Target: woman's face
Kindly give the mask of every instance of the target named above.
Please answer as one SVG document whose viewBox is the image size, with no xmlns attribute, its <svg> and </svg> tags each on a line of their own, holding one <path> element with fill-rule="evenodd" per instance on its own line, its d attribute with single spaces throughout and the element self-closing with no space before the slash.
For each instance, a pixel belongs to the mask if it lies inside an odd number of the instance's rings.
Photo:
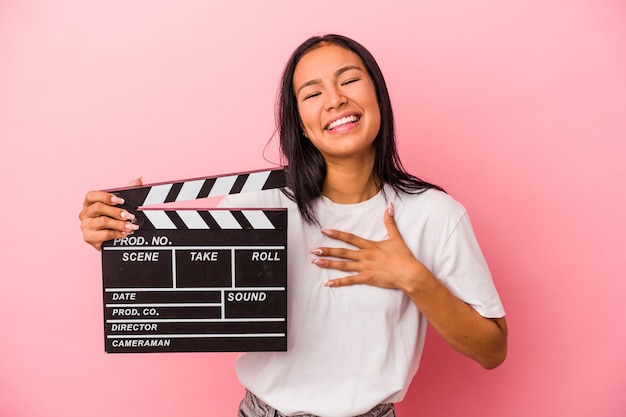
<svg viewBox="0 0 626 417">
<path fill-rule="evenodd" d="M 293 84 L 303 131 L 322 154 L 327 162 L 339 162 L 348 158 L 367 160 L 373 160 L 375 152 L 374 140 L 380 128 L 380 112 L 374 84 L 359 56 L 349 50 L 332 43 L 326 43 L 306 53 L 299 61 L 294 71 Z"/>
</svg>

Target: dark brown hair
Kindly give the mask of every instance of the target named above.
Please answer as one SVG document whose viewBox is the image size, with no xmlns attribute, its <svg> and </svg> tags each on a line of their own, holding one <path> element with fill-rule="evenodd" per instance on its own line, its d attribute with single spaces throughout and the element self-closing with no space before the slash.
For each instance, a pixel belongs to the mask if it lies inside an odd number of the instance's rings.
<svg viewBox="0 0 626 417">
<path fill-rule="evenodd" d="M 375 59 L 367 49 L 357 42 L 347 37 L 335 34 L 329 34 L 322 36 L 315 36 L 306 40 L 293 52 L 286 65 L 281 80 L 281 85 L 277 102 L 276 119 L 281 151 L 287 163 L 287 195 L 297 203 L 300 212 L 307 223 L 317 223 L 313 207 L 314 201 L 322 195 L 322 189 L 326 173 L 326 164 L 322 155 L 308 138 L 304 136 L 293 86 L 293 77 L 297 64 L 306 53 L 324 43 L 332 43 L 351 51 L 360 57 L 373 82 L 377 96 L 381 115 L 380 129 L 375 139 L 374 144 L 376 150 L 373 174 L 380 186 L 388 184 L 397 192 L 416 194 L 431 188 L 442 189 L 437 186 L 424 181 L 406 172 L 399 157 L 396 146 L 393 112 L 386 84 L 382 73 Z"/>
</svg>

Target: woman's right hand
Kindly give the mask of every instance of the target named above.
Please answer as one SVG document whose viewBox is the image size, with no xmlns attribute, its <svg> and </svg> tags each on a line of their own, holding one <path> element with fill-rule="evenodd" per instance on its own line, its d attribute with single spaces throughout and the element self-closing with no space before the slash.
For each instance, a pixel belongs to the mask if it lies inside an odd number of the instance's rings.
<svg viewBox="0 0 626 417">
<path fill-rule="evenodd" d="M 102 191 L 89 191 L 85 198 L 82 211 L 79 213 L 79 217 L 84 240 L 98 250 L 100 250 L 104 241 L 127 236 L 133 233 L 138 229 L 137 225 L 133 223 L 135 216 L 126 210 L 116 206 L 124 203 L 124 200 L 118 197 L 113 194 Z M 142 185 L 141 179 L 137 179 L 128 184 L 128 186 L 135 186 Z"/>
</svg>

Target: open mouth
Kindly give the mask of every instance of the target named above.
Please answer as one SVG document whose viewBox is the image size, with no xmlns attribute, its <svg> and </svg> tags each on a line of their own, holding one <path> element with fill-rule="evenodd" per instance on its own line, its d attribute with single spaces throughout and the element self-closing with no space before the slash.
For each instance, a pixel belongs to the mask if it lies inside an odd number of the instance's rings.
<svg viewBox="0 0 626 417">
<path fill-rule="evenodd" d="M 324 129 L 329 130 L 331 130 L 339 126 L 344 125 L 349 123 L 353 123 L 357 122 L 360 118 L 359 116 L 355 115 L 351 115 L 349 116 L 343 117 L 332 122 Z"/>
</svg>

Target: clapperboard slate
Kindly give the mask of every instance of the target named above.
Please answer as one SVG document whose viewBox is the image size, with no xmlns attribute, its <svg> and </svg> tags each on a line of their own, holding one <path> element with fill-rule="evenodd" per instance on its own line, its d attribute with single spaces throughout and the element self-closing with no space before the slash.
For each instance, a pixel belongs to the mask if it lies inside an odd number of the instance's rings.
<svg viewBox="0 0 626 417">
<path fill-rule="evenodd" d="M 153 205 L 276 188 L 285 186 L 284 169 L 275 169 L 149 185 L 132 188 L 108 190 L 125 200 L 124 208 L 135 214 L 140 228 L 131 236 L 105 242 L 102 249 L 105 347 L 107 353 L 161 352 L 283 351 L 287 349 L 287 212 L 285 208 L 267 209 L 149 209 Z"/>
</svg>

